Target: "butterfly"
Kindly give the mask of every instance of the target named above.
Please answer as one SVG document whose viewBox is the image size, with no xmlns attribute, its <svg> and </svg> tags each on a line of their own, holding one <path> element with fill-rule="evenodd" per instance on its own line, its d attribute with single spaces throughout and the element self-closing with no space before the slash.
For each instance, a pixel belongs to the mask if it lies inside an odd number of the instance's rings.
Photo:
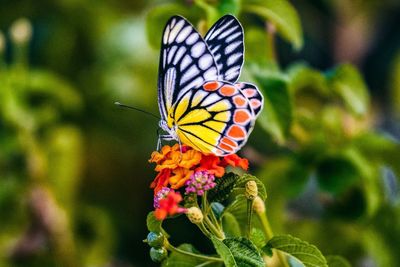
<svg viewBox="0 0 400 267">
<path fill-rule="evenodd" d="M 214 24 L 203 38 L 191 24 L 184 18 L 180 16 L 172 16 L 166 24 L 162 37 L 160 56 L 158 84 L 158 101 L 161 118 L 159 126 L 167 134 L 160 135 L 158 145 L 161 146 L 161 140 L 176 140 L 206 154 L 213 154 L 219 156 L 224 156 L 235 153 L 245 144 L 254 126 L 255 121 L 263 106 L 263 96 L 254 84 L 237 82 L 244 62 L 244 35 L 242 26 L 233 15 L 225 15 Z"/>
</svg>

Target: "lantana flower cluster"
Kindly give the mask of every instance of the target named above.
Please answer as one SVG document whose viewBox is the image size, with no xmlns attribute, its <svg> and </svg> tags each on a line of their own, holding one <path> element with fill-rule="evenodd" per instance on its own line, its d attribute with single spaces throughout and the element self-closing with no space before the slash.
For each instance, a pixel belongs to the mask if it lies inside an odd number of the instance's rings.
<svg viewBox="0 0 400 267">
<path fill-rule="evenodd" d="M 153 152 L 149 161 L 156 164 L 155 171 L 158 173 L 151 185 L 154 190 L 154 206 L 156 210 L 155 214 L 157 218 L 161 220 L 169 216 L 186 211 L 178 205 L 182 201 L 182 197 L 177 190 L 185 188 L 184 192 L 187 194 L 192 193 L 199 195 L 203 195 L 205 191 L 209 190 L 215 186 L 215 179 L 222 177 L 225 173 L 226 166 L 239 167 L 247 171 L 248 167 L 248 160 L 233 154 L 223 157 L 219 157 L 212 154 L 204 154 L 190 147 L 190 146 L 176 144 L 172 146 L 167 145 L 163 146 L 160 152 L 157 151 Z"/>
</svg>

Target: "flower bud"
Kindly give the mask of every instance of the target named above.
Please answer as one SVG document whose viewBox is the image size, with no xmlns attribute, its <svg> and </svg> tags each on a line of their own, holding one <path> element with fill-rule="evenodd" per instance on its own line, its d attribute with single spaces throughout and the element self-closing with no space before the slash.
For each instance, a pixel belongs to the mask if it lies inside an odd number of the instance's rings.
<svg viewBox="0 0 400 267">
<path fill-rule="evenodd" d="M 152 247 L 159 248 L 163 246 L 164 245 L 164 241 L 165 239 L 163 234 L 159 232 L 150 232 L 147 236 L 147 243 Z"/>
<path fill-rule="evenodd" d="M 152 247 L 150 250 L 150 255 L 151 259 L 155 262 L 161 262 L 167 257 L 168 253 L 166 249 L 164 247 L 160 248 L 156 248 Z"/>
<path fill-rule="evenodd" d="M 258 190 L 257 185 L 255 181 L 251 180 L 252 181 L 248 181 L 245 186 L 245 195 L 247 199 L 252 200 L 258 195 Z"/>
<path fill-rule="evenodd" d="M 200 209 L 196 207 L 192 207 L 188 209 L 187 210 L 186 214 L 188 218 L 192 223 L 197 224 L 202 222 L 203 220 L 203 215 Z"/>
<path fill-rule="evenodd" d="M 265 204 L 263 200 L 258 196 L 257 195 L 254 199 L 253 204 L 253 209 L 257 214 L 261 214 L 265 212 Z"/>
<path fill-rule="evenodd" d="M 4 52 L 6 45 L 5 38 L 2 32 L 0 30 L 0 54 Z"/>
<path fill-rule="evenodd" d="M 28 42 L 31 38 L 32 34 L 32 26 L 29 20 L 25 18 L 20 18 L 13 23 L 10 30 L 11 38 L 15 43 L 20 44 L 24 44 Z"/>
</svg>

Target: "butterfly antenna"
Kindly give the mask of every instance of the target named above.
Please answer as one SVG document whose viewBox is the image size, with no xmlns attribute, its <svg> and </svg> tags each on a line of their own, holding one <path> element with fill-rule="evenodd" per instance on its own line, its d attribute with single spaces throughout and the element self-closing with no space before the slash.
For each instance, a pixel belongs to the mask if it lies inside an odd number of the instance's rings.
<svg viewBox="0 0 400 267">
<path fill-rule="evenodd" d="M 115 102 L 114 104 L 121 107 L 126 108 L 127 108 L 141 112 L 151 116 L 158 119 L 158 120 L 162 119 L 160 117 L 150 112 L 134 107 L 123 104 L 119 102 Z"/>
</svg>

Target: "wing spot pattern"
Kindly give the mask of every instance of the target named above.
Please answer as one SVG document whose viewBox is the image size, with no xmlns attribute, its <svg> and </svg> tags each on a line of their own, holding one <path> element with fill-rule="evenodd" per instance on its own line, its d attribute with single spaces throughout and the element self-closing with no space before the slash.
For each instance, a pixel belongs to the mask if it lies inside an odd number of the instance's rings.
<svg viewBox="0 0 400 267">
<path fill-rule="evenodd" d="M 192 46 L 191 53 L 194 58 L 198 58 L 199 57 L 204 53 L 205 49 L 206 48 L 204 43 L 203 42 L 200 42 L 196 43 L 193 47 Z"/>
<path fill-rule="evenodd" d="M 190 26 L 186 26 L 179 34 L 176 39 L 176 42 L 180 43 L 184 42 L 184 41 L 187 37 L 192 31 L 192 27 Z"/>
<path fill-rule="evenodd" d="M 242 57 L 242 54 L 240 53 L 236 53 L 234 54 L 233 54 L 229 57 L 227 61 L 227 65 L 230 66 L 234 64 L 236 62 Z"/>
<path fill-rule="evenodd" d="M 175 65 L 179 64 L 177 63 L 179 62 L 186 51 L 186 48 L 183 46 L 181 46 L 176 53 L 175 58 L 173 64 Z"/>
<path fill-rule="evenodd" d="M 243 92 L 246 97 L 252 97 L 256 95 L 257 91 L 255 89 L 245 88 L 247 89 L 243 89 Z"/>
<path fill-rule="evenodd" d="M 236 38 L 242 35 L 242 32 L 237 32 L 237 33 L 230 35 L 232 36 L 227 37 L 226 41 L 228 42 L 228 43 L 232 41 Z"/>
<path fill-rule="evenodd" d="M 177 50 L 177 46 L 172 46 L 168 52 L 169 52 L 168 57 L 168 63 L 172 63 L 171 62 L 176 50 Z"/>
<path fill-rule="evenodd" d="M 199 67 L 203 70 L 204 70 L 211 66 L 213 60 L 211 55 L 207 54 L 204 54 L 204 55 L 200 57 L 199 62 Z"/>
<path fill-rule="evenodd" d="M 234 42 L 228 45 L 225 49 L 225 53 L 228 54 L 232 53 L 241 43 L 242 45 L 242 42 L 241 41 L 237 41 L 235 42 Z"/>
<path fill-rule="evenodd" d="M 186 44 L 188 45 L 192 45 L 193 44 L 198 40 L 199 36 L 197 33 L 193 32 L 186 40 Z"/>
<path fill-rule="evenodd" d="M 238 124 L 247 124 L 251 119 L 251 115 L 248 111 L 239 109 L 240 110 L 236 110 L 233 117 L 234 122 Z"/>
<path fill-rule="evenodd" d="M 226 151 L 230 153 L 233 153 L 234 151 L 234 149 L 230 146 L 224 143 L 220 143 L 219 146 L 219 148 L 224 149 L 222 150 Z"/>
<path fill-rule="evenodd" d="M 189 84 L 182 88 L 182 92 L 183 92 L 182 94 L 191 89 L 194 88 L 201 86 L 202 82 L 203 84 L 203 79 L 200 77 L 195 78 L 197 79 L 192 80 Z M 179 95 L 181 95 L 180 93 Z"/>
<path fill-rule="evenodd" d="M 224 96 L 231 96 L 237 93 L 237 89 L 234 86 L 230 85 L 225 85 L 218 91 Z"/>
<path fill-rule="evenodd" d="M 246 99 L 240 95 L 238 95 L 234 97 L 233 100 L 234 104 L 238 107 L 244 107 L 246 104 Z"/>
<path fill-rule="evenodd" d="M 260 100 L 256 99 L 251 99 L 250 102 L 252 108 L 255 109 L 259 108 L 262 104 Z"/>
<path fill-rule="evenodd" d="M 220 35 L 219 34 L 218 39 L 222 39 L 229 35 L 230 34 L 238 28 L 238 26 L 234 26 L 236 27 L 233 27 L 225 31 Z"/>
<path fill-rule="evenodd" d="M 227 136 L 231 137 L 233 139 L 240 140 L 246 138 L 246 131 L 241 127 L 237 125 L 233 125 L 228 129 L 227 134 Z"/>
<path fill-rule="evenodd" d="M 180 20 L 176 25 L 172 25 L 172 27 L 169 33 L 168 42 L 169 44 L 173 43 L 183 26 L 184 26 L 185 22 L 184 20 Z"/>
<path fill-rule="evenodd" d="M 235 148 L 239 145 L 236 142 L 226 137 L 223 137 L 220 142 L 228 145 L 234 148 Z"/>
<path fill-rule="evenodd" d="M 217 76 L 217 69 L 214 67 L 209 68 L 206 72 L 205 70 L 205 73 L 203 75 L 204 79 L 207 80 L 212 80 L 213 78 L 213 77 Z"/>
<path fill-rule="evenodd" d="M 218 81 L 210 81 L 212 82 L 208 82 L 203 85 L 204 90 L 209 91 L 214 91 L 218 89 L 221 85 Z"/>
<path fill-rule="evenodd" d="M 190 56 L 189 55 L 185 55 L 180 65 L 181 72 L 182 71 L 185 69 L 193 62 Z"/>
</svg>

